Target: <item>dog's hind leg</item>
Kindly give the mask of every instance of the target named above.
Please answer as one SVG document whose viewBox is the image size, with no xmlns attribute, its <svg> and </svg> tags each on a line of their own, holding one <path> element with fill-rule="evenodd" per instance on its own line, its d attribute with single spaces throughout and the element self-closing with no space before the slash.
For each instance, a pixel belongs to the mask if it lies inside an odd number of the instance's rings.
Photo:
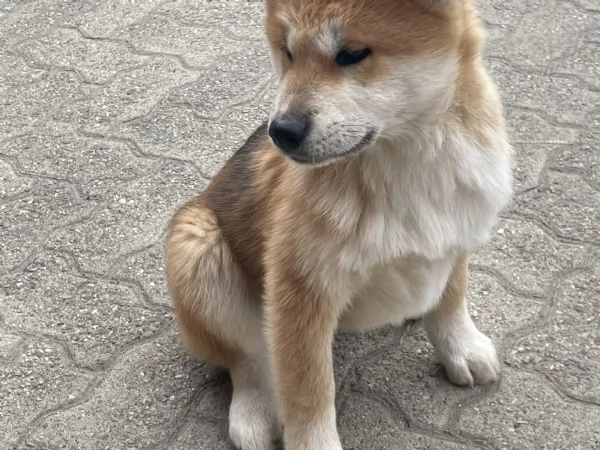
<svg viewBox="0 0 600 450">
<path fill-rule="evenodd" d="M 240 271 L 211 211 L 203 206 L 198 199 L 180 209 L 173 219 L 167 243 L 166 258 L 167 281 L 174 305 L 184 343 L 196 356 L 210 363 L 229 369 L 233 385 L 233 396 L 230 408 L 230 436 L 235 445 L 242 450 L 271 450 L 278 422 L 273 398 L 268 366 L 265 357 L 260 299 L 252 298 Z"/>
</svg>

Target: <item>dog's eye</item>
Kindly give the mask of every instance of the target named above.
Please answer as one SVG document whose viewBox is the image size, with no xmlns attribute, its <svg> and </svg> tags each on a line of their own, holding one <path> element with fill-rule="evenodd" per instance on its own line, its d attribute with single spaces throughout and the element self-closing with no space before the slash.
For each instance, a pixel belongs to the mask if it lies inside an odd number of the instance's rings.
<svg viewBox="0 0 600 450">
<path fill-rule="evenodd" d="M 356 50 L 349 49 L 345 49 L 338 52 L 335 58 L 336 63 L 340 66 L 347 66 L 357 64 L 361 62 L 367 58 L 371 54 L 371 50 L 368 48 L 364 48 Z"/>
<path fill-rule="evenodd" d="M 290 62 L 293 61 L 293 56 L 291 52 L 285 47 L 282 48 L 282 49 L 287 58 Z"/>
</svg>

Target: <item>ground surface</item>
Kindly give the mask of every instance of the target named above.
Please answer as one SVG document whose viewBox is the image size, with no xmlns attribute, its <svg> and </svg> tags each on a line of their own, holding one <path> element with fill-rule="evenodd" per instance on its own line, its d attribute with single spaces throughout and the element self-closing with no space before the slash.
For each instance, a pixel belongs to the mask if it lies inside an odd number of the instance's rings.
<svg viewBox="0 0 600 450">
<path fill-rule="evenodd" d="M 266 114 L 271 97 L 270 67 L 261 35 L 262 2 L 222 1 L 80 0 L 0 0 L 0 437 L 0 448 L 77 449 L 229 449 L 226 423 L 229 388 L 227 380 L 188 357 L 180 346 L 163 280 L 162 243 L 168 218 L 176 207 L 200 189 Z M 470 298 L 476 322 L 498 342 L 504 365 L 502 382 L 489 388 L 459 389 L 447 383 L 419 326 L 378 331 L 365 336 L 342 334 L 336 341 L 339 427 L 347 449 L 590 449 L 600 447 L 600 6 L 597 0 L 480 1 L 489 34 L 487 62 L 504 95 L 510 128 L 518 156 L 517 194 L 488 245 L 474 257 Z"/>
</svg>

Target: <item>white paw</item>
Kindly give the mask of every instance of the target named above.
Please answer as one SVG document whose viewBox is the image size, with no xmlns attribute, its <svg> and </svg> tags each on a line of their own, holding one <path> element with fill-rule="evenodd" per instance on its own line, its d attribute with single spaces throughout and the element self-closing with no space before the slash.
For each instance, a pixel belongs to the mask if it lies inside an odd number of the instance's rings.
<svg viewBox="0 0 600 450">
<path fill-rule="evenodd" d="M 471 323 L 464 327 L 446 332 L 440 340 L 434 343 L 438 357 L 444 366 L 451 382 L 458 385 L 488 384 L 496 380 L 500 372 L 500 366 L 495 347 L 491 340 Z"/>
<path fill-rule="evenodd" d="M 260 391 L 254 389 L 245 391 L 234 393 L 230 409 L 229 418 L 229 431 L 230 437 L 236 448 L 243 450 L 271 450 L 279 428 L 273 409 L 265 397 Z"/>
</svg>

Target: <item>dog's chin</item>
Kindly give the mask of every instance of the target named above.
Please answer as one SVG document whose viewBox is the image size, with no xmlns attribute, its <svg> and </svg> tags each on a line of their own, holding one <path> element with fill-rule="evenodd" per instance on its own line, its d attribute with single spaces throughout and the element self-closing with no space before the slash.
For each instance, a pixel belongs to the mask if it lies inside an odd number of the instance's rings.
<svg viewBox="0 0 600 450">
<path fill-rule="evenodd" d="M 332 153 L 312 154 L 309 152 L 298 154 L 287 154 L 283 152 L 286 157 L 301 165 L 319 167 L 326 166 L 359 154 L 376 140 L 376 129 L 372 129 L 367 131 L 359 141 L 347 150 L 337 153 Z"/>
</svg>

